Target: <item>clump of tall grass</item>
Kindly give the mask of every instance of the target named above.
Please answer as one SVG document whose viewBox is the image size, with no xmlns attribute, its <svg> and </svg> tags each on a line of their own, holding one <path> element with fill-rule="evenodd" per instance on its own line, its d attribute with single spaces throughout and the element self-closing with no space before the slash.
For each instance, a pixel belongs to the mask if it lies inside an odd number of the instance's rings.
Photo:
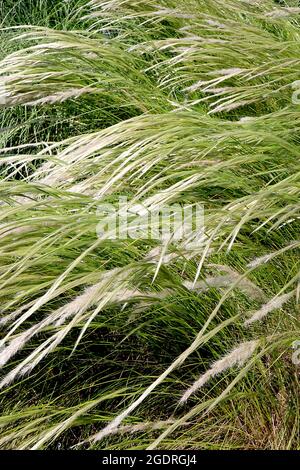
<svg viewBox="0 0 300 470">
<path fill-rule="evenodd" d="M 299 78 L 299 11 L 294 5 L 266 1 L 222 0 L 140 1 L 94 0 L 90 2 L 56 2 L 58 16 L 50 8 L 50 19 L 3 30 L 3 42 L 12 41 L 13 50 L 3 56 L 0 71 L 0 98 L 3 104 L 2 122 L 8 129 L 15 113 L 27 130 L 16 134 L 14 129 L 1 140 L 0 268 L 1 330 L 0 351 L 1 379 L 0 447 L 24 449 L 87 447 L 98 448 L 297 448 L 299 433 L 296 365 L 292 363 L 292 343 L 299 338 L 299 323 L 296 312 L 299 295 L 299 221 L 300 215 L 299 112 L 292 100 L 292 83 Z M 119 196 L 126 196 L 132 209 L 141 204 L 148 210 L 159 210 L 169 203 L 205 206 L 205 237 L 191 248 L 185 241 L 116 239 L 97 235 L 98 204 L 115 202 Z M 35 134 L 35 123 L 45 110 L 52 126 Z M 64 130 L 64 121 L 75 124 Z"/>
</svg>

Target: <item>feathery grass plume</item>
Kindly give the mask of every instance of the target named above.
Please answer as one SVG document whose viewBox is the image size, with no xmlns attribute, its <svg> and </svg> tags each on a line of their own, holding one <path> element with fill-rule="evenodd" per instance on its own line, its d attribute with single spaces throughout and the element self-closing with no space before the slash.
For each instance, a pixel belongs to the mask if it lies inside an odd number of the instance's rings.
<svg viewBox="0 0 300 470">
<path fill-rule="evenodd" d="M 255 268 L 270 261 L 274 258 L 291 249 L 299 248 L 300 246 L 300 241 L 294 241 L 281 249 L 276 251 L 256 258 L 251 261 L 247 266 L 250 268 Z"/>
<path fill-rule="evenodd" d="M 77 98 L 86 93 L 93 93 L 97 95 L 97 100 L 106 100 L 114 105 L 128 108 L 133 107 L 136 111 L 145 112 L 156 111 L 160 109 L 159 101 L 163 98 L 161 93 L 141 71 L 144 65 L 142 59 L 127 52 L 123 46 L 114 42 L 108 44 L 106 39 L 93 38 L 83 32 L 79 33 L 53 30 L 39 27 L 30 29 L 16 37 L 15 41 L 28 41 L 36 43 L 23 50 L 17 51 L 4 58 L 1 63 L 1 88 L 3 92 L 0 98 L 7 106 L 22 104 L 30 105 L 59 102 L 72 98 Z M 114 57 L 118 57 L 118 68 L 114 67 Z M 147 102 L 153 102 L 153 107 L 145 108 Z M 148 101 L 145 95 L 152 89 Z M 136 82 L 140 82 L 140 86 L 136 88 Z M 166 107 L 166 100 L 161 101 Z M 143 95 L 139 95 L 143 89 Z"/>
<path fill-rule="evenodd" d="M 279 9 L 275 9 L 267 13 L 266 14 L 267 17 L 278 18 L 287 17 L 294 14 L 300 14 L 300 8 L 294 7 L 283 7 Z"/>
<path fill-rule="evenodd" d="M 276 296 L 267 303 L 263 305 L 260 309 L 253 313 L 250 318 L 243 323 L 247 326 L 253 323 L 254 322 L 262 320 L 264 318 L 270 313 L 274 310 L 279 309 L 295 295 L 295 291 L 291 291 L 291 292 Z"/>
<path fill-rule="evenodd" d="M 181 404 L 182 403 L 186 402 L 190 396 L 196 392 L 212 378 L 228 369 L 234 367 L 232 366 L 242 367 L 247 360 L 253 355 L 259 344 L 259 340 L 252 340 L 243 343 L 236 347 L 229 353 L 224 357 L 215 362 L 208 371 L 199 378 L 183 395 L 180 400 Z"/>
<path fill-rule="evenodd" d="M 124 434 L 129 433 L 133 434 L 134 433 L 149 431 L 155 431 L 163 429 L 174 423 L 175 420 L 169 419 L 164 421 L 150 422 L 146 422 L 135 424 L 123 425 L 118 428 L 112 429 L 109 435 L 119 434 L 120 435 Z M 81 445 L 87 442 L 95 440 L 95 436 L 91 436 L 88 440 L 77 444 L 77 445 Z M 185 422 L 183 426 L 187 426 L 190 424 Z"/>
</svg>

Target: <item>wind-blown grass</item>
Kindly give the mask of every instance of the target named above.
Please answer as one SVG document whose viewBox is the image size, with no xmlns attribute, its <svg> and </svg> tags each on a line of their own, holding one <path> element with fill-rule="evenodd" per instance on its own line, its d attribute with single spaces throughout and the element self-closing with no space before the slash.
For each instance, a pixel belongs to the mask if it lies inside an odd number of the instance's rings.
<svg viewBox="0 0 300 470">
<path fill-rule="evenodd" d="M 292 3 L 281 7 L 273 1 L 212 0 L 146 1 L 94 1 L 88 2 L 54 2 L 43 2 L 44 10 L 32 3 L 32 16 L 22 28 L 20 20 L 1 33 L 6 49 L 0 65 L 0 98 L 3 102 L 1 147 L 0 266 L 1 330 L 0 354 L 1 448 L 26 449 L 52 448 L 141 449 L 147 448 L 186 449 L 263 448 L 294 449 L 299 447 L 299 415 L 297 366 L 292 363 L 292 342 L 300 338 L 297 308 L 299 297 L 299 224 L 300 212 L 299 121 L 298 105 L 292 103 L 292 82 L 298 79 L 299 13 Z M 151 211 L 168 203 L 205 205 L 205 238 L 192 249 L 185 241 L 117 240 L 97 236 L 98 203 L 115 202 L 120 195 L 127 197 L 132 208 L 141 203 Z M 16 115 L 19 128 L 10 129 Z"/>
</svg>

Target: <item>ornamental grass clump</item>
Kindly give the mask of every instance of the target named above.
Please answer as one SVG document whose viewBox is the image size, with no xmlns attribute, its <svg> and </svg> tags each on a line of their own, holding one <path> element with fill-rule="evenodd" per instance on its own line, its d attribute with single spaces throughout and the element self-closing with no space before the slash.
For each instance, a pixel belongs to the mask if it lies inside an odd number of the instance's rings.
<svg viewBox="0 0 300 470">
<path fill-rule="evenodd" d="M 1 124 L 0 237 L 0 363 L 1 449 L 251 449 L 299 449 L 299 379 L 292 348 L 300 338 L 299 318 L 300 122 L 297 81 L 300 77 L 300 11 L 295 2 L 225 0 L 111 0 L 29 1 L 24 14 L 22 3 L 6 1 L 2 8 L 0 83 Z M 204 210 L 201 237 L 156 236 L 169 219 L 164 215 L 153 228 L 154 238 L 145 229 L 145 214 L 162 213 L 168 206 Z M 107 222 L 124 215 L 118 201 L 126 201 L 132 232 L 107 230 Z M 181 230 L 186 234 L 189 222 Z"/>
</svg>

